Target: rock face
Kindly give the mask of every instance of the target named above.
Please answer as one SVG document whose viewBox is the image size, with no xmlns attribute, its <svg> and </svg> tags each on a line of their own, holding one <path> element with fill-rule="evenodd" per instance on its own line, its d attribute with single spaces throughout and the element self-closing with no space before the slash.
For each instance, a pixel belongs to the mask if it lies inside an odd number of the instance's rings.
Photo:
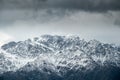
<svg viewBox="0 0 120 80">
<path fill-rule="evenodd" d="M 100 42 L 96 40 L 86 41 L 80 39 L 80 37 L 76 36 L 56 36 L 48 35 L 44 35 L 36 38 L 18 42 L 11 42 L 2 46 L 0 50 L 0 80 L 120 80 L 120 52 L 120 48 L 109 44 L 105 44 Z"/>
</svg>

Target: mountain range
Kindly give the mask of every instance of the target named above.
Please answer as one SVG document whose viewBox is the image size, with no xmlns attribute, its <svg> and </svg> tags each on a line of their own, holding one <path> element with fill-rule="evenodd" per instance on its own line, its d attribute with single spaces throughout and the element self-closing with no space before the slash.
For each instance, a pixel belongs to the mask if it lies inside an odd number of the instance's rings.
<svg viewBox="0 0 120 80">
<path fill-rule="evenodd" d="M 50 35 L 41 35 L 43 36 L 32 38 L 34 39 L 28 39 L 24 41 L 15 42 L 15 41 L 10 42 L 5 44 L 1 46 L 0 51 L 0 80 L 120 80 L 120 47 L 107 43 L 103 43 L 99 41 L 95 40 L 86 41 L 78 36 L 68 36 Z"/>
</svg>

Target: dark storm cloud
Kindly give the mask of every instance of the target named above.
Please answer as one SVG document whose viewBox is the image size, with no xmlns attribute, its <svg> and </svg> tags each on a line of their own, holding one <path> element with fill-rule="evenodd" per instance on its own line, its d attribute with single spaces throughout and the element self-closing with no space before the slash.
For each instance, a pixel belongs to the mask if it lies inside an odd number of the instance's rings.
<svg viewBox="0 0 120 80">
<path fill-rule="evenodd" d="M 0 8 L 5 9 L 3 8 L 10 9 L 14 9 L 12 8 L 16 9 L 20 8 L 21 9 L 34 9 L 49 8 L 59 8 L 64 9 L 68 9 L 72 10 L 70 9 L 76 10 L 76 9 L 80 10 L 95 11 L 101 11 L 116 10 L 120 10 L 120 1 L 118 0 L 0 0 Z"/>
<path fill-rule="evenodd" d="M 85 17 L 84 17 L 86 20 L 88 24 L 89 21 L 87 21 L 88 20 L 92 19 L 97 16 L 95 16 L 89 19 L 88 17 L 93 15 L 91 12 L 89 13 L 89 11 L 92 11 L 96 14 L 100 12 L 100 14 L 102 14 L 102 17 L 99 17 L 98 20 L 102 18 L 102 21 L 104 21 L 104 15 L 110 17 L 107 17 L 107 21 L 111 20 L 111 16 L 113 20 L 115 25 L 120 26 L 120 1 L 118 0 L 0 0 L 0 27 L 3 26 L 11 24 L 16 22 L 23 21 L 33 22 L 34 21 L 40 23 L 46 23 L 52 21 L 60 20 L 66 16 L 74 15 L 74 14 L 78 13 L 82 10 L 88 13 Z M 81 13 L 80 15 L 85 15 Z M 86 17 L 88 14 L 90 16 Z M 80 14 L 76 15 L 79 16 L 79 15 Z M 103 13 L 101 13 L 102 11 Z"/>
<path fill-rule="evenodd" d="M 120 1 L 118 0 L 58 0 L 54 1 L 56 0 L 50 0 L 54 2 L 51 3 L 56 7 L 66 8 L 71 9 L 78 9 L 87 10 L 90 11 L 88 10 L 93 11 L 99 11 L 114 10 L 120 10 Z"/>
</svg>

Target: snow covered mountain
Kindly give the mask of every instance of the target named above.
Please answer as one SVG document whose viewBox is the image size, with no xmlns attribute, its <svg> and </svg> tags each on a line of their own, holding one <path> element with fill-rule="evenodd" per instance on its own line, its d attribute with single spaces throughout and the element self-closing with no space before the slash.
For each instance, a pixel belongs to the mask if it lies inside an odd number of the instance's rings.
<svg viewBox="0 0 120 80">
<path fill-rule="evenodd" d="M 120 48 L 112 45 L 110 44 L 105 44 L 100 42 L 96 40 L 86 41 L 79 38 L 81 37 L 75 36 L 59 36 L 45 35 L 41 35 L 43 36 L 32 38 L 34 39 L 29 39 L 24 41 L 16 42 L 10 42 L 6 44 L 3 45 L 0 50 L 0 74 L 3 75 L 7 73 L 7 72 L 11 72 L 15 74 L 15 73 L 20 72 L 27 72 L 38 71 L 45 74 L 54 74 L 59 76 L 63 76 L 67 74 L 69 70 L 70 71 L 72 70 L 75 71 L 80 71 L 84 73 L 85 72 L 91 72 L 97 69 L 106 68 L 111 68 L 115 67 L 115 69 L 120 70 Z M 74 78 L 70 80 L 90 80 L 88 79 L 74 79 Z M 52 79 L 46 79 L 42 78 L 38 80 L 52 80 Z M 58 77 L 55 79 L 53 79 L 53 80 L 59 80 Z M 27 79 L 30 80 L 36 80 L 38 79 Z M 63 79 L 64 80 L 68 80 L 67 79 Z M 60 78 L 60 80 L 62 80 L 62 79 Z M 6 80 L 9 78 L 5 79 Z M 15 79 L 10 79 L 13 80 Z M 93 80 L 95 79 L 90 79 Z M 105 79 L 100 79 L 103 80 Z"/>
</svg>

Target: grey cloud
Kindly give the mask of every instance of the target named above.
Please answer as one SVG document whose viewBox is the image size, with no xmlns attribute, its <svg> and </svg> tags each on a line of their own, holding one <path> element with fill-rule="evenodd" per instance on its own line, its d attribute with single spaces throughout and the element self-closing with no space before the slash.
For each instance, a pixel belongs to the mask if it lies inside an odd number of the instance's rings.
<svg viewBox="0 0 120 80">
<path fill-rule="evenodd" d="M 1 5 L 0 8 L 5 9 L 3 8 L 10 9 L 37 9 L 50 8 L 54 8 L 69 9 L 78 10 L 93 11 L 101 11 L 116 10 L 120 10 L 120 1 L 118 0 L 0 0 Z"/>
<path fill-rule="evenodd" d="M 0 27 L 6 25 L 12 24 L 16 22 L 23 21 L 33 22 L 43 23 L 47 23 L 51 21 L 54 22 L 54 21 L 64 19 L 65 16 L 73 15 L 74 13 L 78 13 L 82 10 L 89 11 L 95 11 L 94 13 L 96 14 L 98 13 L 97 11 L 103 11 L 101 12 L 107 11 L 104 13 L 100 13 L 105 15 L 105 17 L 108 16 L 107 20 L 105 21 L 109 21 L 109 18 L 113 20 L 114 23 L 112 24 L 119 26 L 120 26 L 120 4 L 119 0 L 86 0 L 0 0 Z M 89 20 L 89 15 L 88 17 L 83 17 L 85 18 Z M 90 19 L 92 19 L 95 17 L 91 17 Z M 103 17 L 101 17 L 103 21 L 104 20 Z M 91 14 L 91 12 L 86 12 L 88 13 Z M 98 21 L 100 19 L 99 17 Z M 111 11 L 112 10 L 114 11 Z M 119 11 L 116 11 L 117 10 Z M 109 12 L 110 11 L 112 12 Z"/>
<path fill-rule="evenodd" d="M 120 10 L 120 4 L 119 0 L 93 0 L 95 1 L 91 0 L 58 0 L 54 1 L 56 0 L 50 0 L 53 1 L 51 4 L 56 7 L 58 7 L 70 9 L 80 9 L 90 11 L 88 10 L 93 11 L 99 11 L 114 10 Z"/>
<path fill-rule="evenodd" d="M 57 20 L 59 20 L 68 14 L 72 13 L 70 12 L 69 12 L 62 10 L 55 10 L 51 9 L 53 10 L 49 9 L 44 9 L 42 10 L 35 11 L 31 10 L 4 10 L 0 12 L 0 25 L 7 25 L 11 24 L 15 22 L 23 21 L 32 22 L 30 21 L 34 22 L 32 21 L 40 23 L 45 23 L 53 21 L 55 18 L 55 22 Z"/>
<path fill-rule="evenodd" d="M 0 0 L 0 8 L 3 9 L 32 9 L 33 7 L 33 9 L 37 7 L 41 8 L 44 4 L 44 2 L 47 0 Z"/>
</svg>

